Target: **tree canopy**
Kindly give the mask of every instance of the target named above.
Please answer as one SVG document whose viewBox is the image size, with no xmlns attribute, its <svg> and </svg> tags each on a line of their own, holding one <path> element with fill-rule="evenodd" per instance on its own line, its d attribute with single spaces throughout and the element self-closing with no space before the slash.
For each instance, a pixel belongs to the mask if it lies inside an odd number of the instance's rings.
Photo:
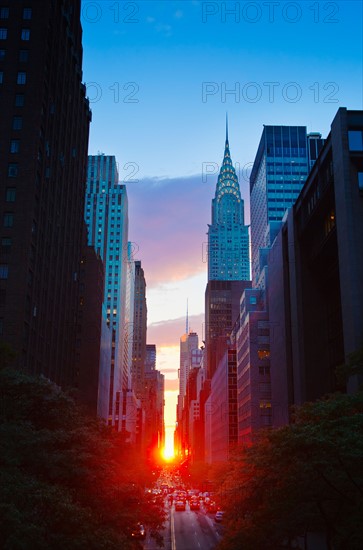
<svg viewBox="0 0 363 550">
<path fill-rule="evenodd" d="M 307 542 L 314 536 L 323 540 L 326 548 L 337 550 L 357 550 L 363 547 L 363 525 L 361 519 L 363 515 L 363 392 L 352 395 L 334 395 L 313 403 L 308 403 L 296 410 L 293 424 L 279 429 L 263 433 L 257 442 L 249 448 L 236 452 L 220 482 L 219 488 L 224 500 L 226 512 L 226 534 L 219 546 L 221 550 L 240 548 L 247 550 L 256 550 L 292 548 L 309 548 Z"/>
<path fill-rule="evenodd" d="M 130 536 L 139 521 L 156 536 L 163 523 L 164 515 L 162 503 L 147 495 L 143 487 L 150 486 L 152 475 L 136 451 L 122 440 L 120 434 L 83 413 L 67 394 L 44 378 L 32 377 L 4 366 L 0 372 L 0 548 L 11 550 L 28 548 L 41 549 L 126 549 L 140 547 Z"/>
</svg>

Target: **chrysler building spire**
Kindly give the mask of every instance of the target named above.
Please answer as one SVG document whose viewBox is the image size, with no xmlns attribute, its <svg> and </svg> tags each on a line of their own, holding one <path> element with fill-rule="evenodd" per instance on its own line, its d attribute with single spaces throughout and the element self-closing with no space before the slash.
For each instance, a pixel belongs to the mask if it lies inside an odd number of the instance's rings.
<svg viewBox="0 0 363 550">
<path fill-rule="evenodd" d="M 248 227 L 244 223 L 244 203 L 242 199 L 237 175 L 232 162 L 229 146 L 228 129 L 228 116 L 226 113 L 226 139 L 223 159 L 216 186 L 215 196 L 212 202 L 212 221 L 208 231 L 208 280 L 249 280 L 250 276 L 249 251 L 249 240 Z"/>
</svg>

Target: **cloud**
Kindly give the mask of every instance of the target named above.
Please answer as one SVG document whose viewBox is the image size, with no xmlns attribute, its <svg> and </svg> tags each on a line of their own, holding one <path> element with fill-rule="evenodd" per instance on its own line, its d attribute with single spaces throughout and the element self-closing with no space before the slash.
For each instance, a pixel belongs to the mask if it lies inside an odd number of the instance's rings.
<svg viewBox="0 0 363 550">
<path fill-rule="evenodd" d="M 171 349 L 179 351 L 179 346 L 174 345 L 180 341 L 180 337 L 185 333 L 185 317 L 180 317 L 180 318 L 153 323 L 147 327 L 147 336 L 148 342 L 152 342 L 156 344 L 158 348 L 161 348 L 160 352 L 170 356 Z M 197 315 L 191 315 L 189 318 L 189 325 L 190 329 L 198 333 L 200 346 L 202 343 L 202 333 L 204 326 L 204 313 Z"/>
<path fill-rule="evenodd" d="M 126 185 L 129 199 L 129 218 L 130 222 L 129 239 L 137 244 L 138 250 L 134 259 L 141 259 L 145 272 L 148 288 L 168 282 L 184 280 L 206 270 L 206 248 L 208 223 L 210 223 L 210 216 L 211 200 L 214 195 L 215 182 L 203 182 L 201 174 L 189 177 L 169 179 L 147 178 Z"/>
<path fill-rule="evenodd" d="M 166 24 L 160 24 L 162 23 L 155 25 L 155 29 L 158 33 L 162 33 L 167 37 L 173 36 L 172 35 L 172 28 L 170 25 Z"/>
<path fill-rule="evenodd" d="M 171 379 L 165 379 L 165 384 L 164 386 L 166 391 L 178 391 L 179 389 L 179 379 L 175 378 Z"/>
</svg>

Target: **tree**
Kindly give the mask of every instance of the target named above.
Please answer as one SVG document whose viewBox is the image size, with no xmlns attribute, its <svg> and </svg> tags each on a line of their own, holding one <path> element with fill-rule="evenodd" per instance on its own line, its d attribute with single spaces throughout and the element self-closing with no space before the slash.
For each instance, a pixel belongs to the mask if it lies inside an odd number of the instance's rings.
<svg viewBox="0 0 363 550">
<path fill-rule="evenodd" d="M 83 413 L 64 392 L 44 378 L 38 378 L 4 367 L 0 372 L 0 474 L 1 489 L 0 502 L 0 547 L 11 550 L 20 548 L 49 549 L 125 549 L 138 547 L 138 543 L 132 540 L 130 535 L 140 521 L 156 535 L 164 520 L 162 503 L 150 500 L 143 489 L 149 478 L 141 459 L 132 447 L 124 443 L 119 434 Z"/>
<path fill-rule="evenodd" d="M 236 453 L 222 481 L 225 494 L 226 522 L 226 534 L 219 549 L 241 548 L 255 550 L 270 548 L 304 548 L 309 533 L 324 533 L 327 549 L 355 550 L 363 546 L 363 527 L 361 521 L 363 510 L 363 392 L 352 395 L 334 395 L 313 403 L 308 403 L 296 411 L 294 424 L 263 434 L 255 445 Z"/>
</svg>

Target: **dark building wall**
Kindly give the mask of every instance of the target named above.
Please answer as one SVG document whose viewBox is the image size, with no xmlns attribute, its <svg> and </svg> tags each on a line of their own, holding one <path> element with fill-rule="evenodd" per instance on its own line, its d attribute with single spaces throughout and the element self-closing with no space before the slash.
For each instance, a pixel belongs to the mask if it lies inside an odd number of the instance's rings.
<svg viewBox="0 0 363 550">
<path fill-rule="evenodd" d="M 361 348 L 363 343 L 363 294 L 361 282 L 363 275 L 363 263 L 361 251 L 363 247 L 363 197 L 359 182 L 363 175 L 363 111 L 350 111 L 340 108 L 331 126 L 331 131 L 293 209 L 290 213 L 272 247 L 269 258 L 269 300 L 270 322 L 276 325 L 271 351 L 272 404 L 281 403 L 285 410 L 279 419 L 274 415 L 274 425 L 280 425 L 289 419 L 289 406 L 320 398 L 325 394 L 344 388 L 336 377 L 336 367 L 343 363 L 349 354 Z M 361 136 L 361 145 L 356 148 L 349 142 L 349 134 L 352 130 Z M 347 390 L 356 390 L 358 381 L 351 380 Z"/>
<path fill-rule="evenodd" d="M 336 207 L 336 223 L 339 264 L 339 276 L 341 283 L 340 287 L 345 356 L 363 347 L 363 251 L 363 190 L 359 188 L 358 173 L 363 175 L 363 150 L 353 150 L 348 141 L 349 132 L 360 132 L 363 136 L 363 111 L 348 111 L 340 108 L 331 126 L 331 144 L 333 160 L 334 180 L 334 195 Z"/>
<path fill-rule="evenodd" d="M 227 461 L 233 448 L 237 445 L 238 439 L 237 389 L 237 366 L 236 349 L 226 348 L 224 355 L 219 362 L 218 367 L 211 382 L 210 417 L 211 415 L 210 454 L 210 458 L 212 463 Z"/>
<path fill-rule="evenodd" d="M 76 347 L 77 384 L 79 392 L 79 400 L 92 414 L 97 415 L 101 350 L 102 309 L 104 286 L 104 268 L 102 260 L 92 247 L 85 245 L 82 256 L 80 274 L 80 289 Z"/>
<path fill-rule="evenodd" d="M 135 277 L 134 300 L 133 336 L 132 351 L 132 365 L 131 369 L 132 381 L 132 386 L 137 397 L 141 399 L 144 382 L 144 378 L 146 354 L 147 313 L 146 296 L 146 283 L 143 270 L 140 261 L 135 261 Z"/>
<path fill-rule="evenodd" d="M 268 303 L 270 334 L 270 363 L 272 410 L 272 426 L 278 427 L 288 424 L 290 420 L 290 407 L 294 400 L 292 364 L 291 355 L 292 351 L 291 330 L 290 299 L 291 288 L 290 283 L 290 267 L 293 251 L 289 250 L 288 227 L 287 223 L 277 236 L 271 248 L 268 259 L 269 286 L 268 297 Z"/>
<path fill-rule="evenodd" d="M 218 365 L 218 361 L 222 358 L 226 348 L 223 344 L 225 338 L 231 334 L 232 328 L 239 314 L 239 304 L 241 295 L 245 288 L 251 288 L 251 281 L 218 281 L 210 280 L 207 285 L 205 295 L 206 328 L 205 332 L 206 342 L 207 366 L 207 378 L 211 379 Z"/>
<path fill-rule="evenodd" d="M 25 2 L 9 2 L 9 18 L 0 22 L 0 26 L 7 29 L 7 39 L 0 41 L 0 48 L 5 50 L 5 57 L 0 63 L 3 79 L 0 91 L 1 126 L 0 133 L 0 192 L 1 264 L 6 266 L 7 275 L 0 280 L 2 300 L 0 304 L 1 338 L 10 344 L 16 353 L 16 366 L 32 373 L 41 373 L 63 386 L 74 385 L 75 334 L 78 300 L 78 274 L 80 262 L 87 150 L 90 113 L 82 81 L 82 55 L 79 0 L 66 1 L 30 0 Z M 31 8 L 31 19 L 23 19 L 23 7 Z"/>
</svg>

